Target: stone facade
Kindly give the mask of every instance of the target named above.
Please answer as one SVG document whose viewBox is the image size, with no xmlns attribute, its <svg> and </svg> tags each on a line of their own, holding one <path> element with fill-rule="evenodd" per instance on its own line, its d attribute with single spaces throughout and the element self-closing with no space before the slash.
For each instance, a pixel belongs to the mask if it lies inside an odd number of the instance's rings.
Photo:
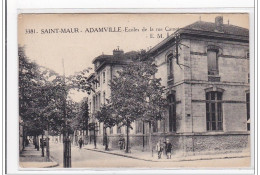
<svg viewBox="0 0 260 175">
<path fill-rule="evenodd" d="M 173 146 L 175 153 L 180 153 L 184 155 L 191 154 L 204 154 L 242 151 L 249 148 L 250 142 L 250 131 L 246 128 L 251 119 L 248 118 L 246 94 L 250 92 L 249 81 L 249 33 L 247 29 L 227 24 L 223 24 L 223 17 L 218 17 L 214 23 L 199 21 L 178 30 L 153 48 L 148 52 L 149 56 L 154 58 L 158 68 L 156 76 L 162 79 L 161 84 L 167 88 L 166 97 L 170 97 L 174 99 L 169 110 L 165 111 L 165 120 L 158 121 L 157 126 L 158 129 L 152 133 L 151 142 L 153 147 L 159 139 L 164 139 L 169 138 Z M 93 98 L 101 94 L 101 100 L 103 92 L 109 97 L 111 92 L 107 84 L 112 77 L 121 68 L 122 62 L 113 63 L 109 62 L 98 63 L 101 58 L 96 58 L 93 62 L 96 66 L 96 70 L 95 75 L 90 76 L 89 81 L 93 81 L 97 77 L 102 76 L 102 72 L 106 72 L 107 81 L 96 88 L 96 93 L 89 94 L 89 105 L 92 106 L 90 112 L 93 113 L 100 105 L 94 108 L 90 103 L 94 104 Z M 142 149 L 143 145 L 148 148 L 149 139 L 148 127 L 146 123 L 143 131 L 138 132 L 136 121 L 132 125 L 134 129 L 130 131 L 130 146 L 133 148 Z M 115 126 L 112 132 L 108 129 L 107 131 L 109 138 L 110 147 L 118 148 L 118 140 L 120 136 L 125 136 L 125 129 L 121 128 L 120 134 Z M 102 143 L 103 137 L 103 131 L 99 130 L 97 138 L 98 143 Z M 103 64 L 102 70 L 97 64 Z M 99 100 L 99 104 L 105 101 Z"/>
<path fill-rule="evenodd" d="M 175 101 L 176 115 L 176 131 L 171 132 L 169 129 L 169 111 L 166 115 L 166 137 L 178 143 L 177 149 L 186 154 L 192 153 L 193 154 L 200 152 L 211 152 L 240 151 L 245 148 L 249 147 L 249 137 L 250 133 L 247 129 L 247 116 L 246 95 L 249 91 L 249 62 L 248 53 L 249 49 L 248 34 L 248 30 L 241 28 L 227 25 L 222 23 L 224 27 L 224 31 L 220 32 L 215 30 L 209 33 L 208 29 L 216 24 L 203 22 L 199 21 L 175 32 L 171 39 L 167 38 L 164 43 L 154 47 L 150 50 L 151 57 L 155 57 L 155 61 L 158 66 L 158 72 L 157 77 L 162 77 L 162 84 L 167 87 L 168 94 L 174 93 L 176 97 Z M 222 95 L 222 99 L 215 102 L 220 103 L 219 112 L 212 108 L 211 114 L 209 114 L 212 129 L 207 128 L 206 92 L 215 93 L 219 91 Z M 209 68 L 208 54 L 211 50 L 216 51 L 217 72 L 214 76 L 209 74 Z M 173 80 L 169 80 L 168 76 L 169 72 L 169 62 L 167 62 L 167 58 L 170 54 L 174 55 L 172 65 Z M 214 120 L 222 121 L 218 124 L 221 129 L 214 129 L 215 125 Z M 176 41 L 178 44 L 178 59 L 176 55 Z M 238 28 L 240 31 L 240 37 L 235 36 Z M 219 115 L 222 119 L 218 120 Z M 230 35 L 227 36 L 227 30 Z"/>
</svg>

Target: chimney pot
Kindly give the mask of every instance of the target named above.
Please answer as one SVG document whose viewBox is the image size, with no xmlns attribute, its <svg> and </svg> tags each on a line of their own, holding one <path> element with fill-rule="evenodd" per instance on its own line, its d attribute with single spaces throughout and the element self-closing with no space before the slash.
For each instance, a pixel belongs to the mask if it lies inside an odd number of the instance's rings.
<svg viewBox="0 0 260 175">
<path fill-rule="evenodd" d="M 118 49 L 114 49 L 113 51 L 113 55 L 116 56 L 120 56 L 124 54 L 124 51 L 123 50 L 119 50 L 119 46 Z"/>
<path fill-rule="evenodd" d="M 223 17 L 222 16 L 217 16 L 215 19 L 215 23 L 217 27 L 218 25 L 218 27 L 223 25 Z"/>
<path fill-rule="evenodd" d="M 223 30 L 224 27 L 223 26 L 223 17 L 221 16 L 217 16 L 215 19 L 216 30 L 214 31 L 219 32 L 223 32 L 224 28 Z"/>
</svg>

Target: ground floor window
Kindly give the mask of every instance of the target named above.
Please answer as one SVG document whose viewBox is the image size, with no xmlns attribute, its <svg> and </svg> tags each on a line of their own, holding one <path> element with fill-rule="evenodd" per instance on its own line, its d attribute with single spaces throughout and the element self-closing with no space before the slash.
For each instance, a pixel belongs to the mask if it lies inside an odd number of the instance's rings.
<svg viewBox="0 0 260 175">
<path fill-rule="evenodd" d="M 110 130 L 110 134 L 113 134 L 113 127 L 111 127 Z"/>
<path fill-rule="evenodd" d="M 223 130 L 223 125 L 222 108 L 222 92 L 212 91 L 214 92 L 207 92 L 206 95 L 206 118 L 207 130 L 210 131 Z"/>
<path fill-rule="evenodd" d="M 143 121 L 139 120 L 137 121 L 136 122 L 136 133 L 142 133 L 143 129 Z"/>
<path fill-rule="evenodd" d="M 158 121 L 154 121 L 152 124 L 153 132 L 158 132 Z"/>
<path fill-rule="evenodd" d="M 117 134 L 121 134 L 121 127 L 117 126 Z"/>
<path fill-rule="evenodd" d="M 172 132 L 176 132 L 176 99 L 175 94 L 172 94 L 168 95 L 169 113 L 169 131 Z"/>
</svg>

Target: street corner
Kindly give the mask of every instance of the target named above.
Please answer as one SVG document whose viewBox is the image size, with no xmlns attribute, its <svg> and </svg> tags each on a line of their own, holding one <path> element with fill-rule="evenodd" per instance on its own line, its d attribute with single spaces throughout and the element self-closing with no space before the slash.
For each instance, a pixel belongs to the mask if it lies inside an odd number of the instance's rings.
<svg viewBox="0 0 260 175">
<path fill-rule="evenodd" d="M 20 162 L 20 165 L 19 163 L 21 169 L 26 168 L 51 168 L 59 166 L 59 163 L 55 162 Z"/>
</svg>

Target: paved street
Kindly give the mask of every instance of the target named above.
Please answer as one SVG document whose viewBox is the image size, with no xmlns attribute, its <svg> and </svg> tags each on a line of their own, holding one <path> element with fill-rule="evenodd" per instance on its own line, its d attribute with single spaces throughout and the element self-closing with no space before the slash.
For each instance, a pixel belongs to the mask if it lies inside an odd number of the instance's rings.
<svg viewBox="0 0 260 175">
<path fill-rule="evenodd" d="M 176 162 L 155 162 L 140 160 L 114 155 L 103 153 L 87 150 L 83 148 L 81 151 L 78 147 L 72 146 L 71 153 L 72 151 L 72 168 L 86 168 L 97 167 L 101 168 L 110 167 L 110 168 L 117 167 L 121 167 L 128 168 L 132 167 L 139 168 L 150 168 L 148 167 L 157 168 L 173 168 L 186 167 L 190 168 L 197 167 L 250 167 L 250 157 L 240 158 L 219 159 L 209 160 L 186 161 Z M 60 143 L 50 143 L 51 152 L 51 156 L 59 163 L 59 168 L 63 168 L 63 145 Z"/>
</svg>

